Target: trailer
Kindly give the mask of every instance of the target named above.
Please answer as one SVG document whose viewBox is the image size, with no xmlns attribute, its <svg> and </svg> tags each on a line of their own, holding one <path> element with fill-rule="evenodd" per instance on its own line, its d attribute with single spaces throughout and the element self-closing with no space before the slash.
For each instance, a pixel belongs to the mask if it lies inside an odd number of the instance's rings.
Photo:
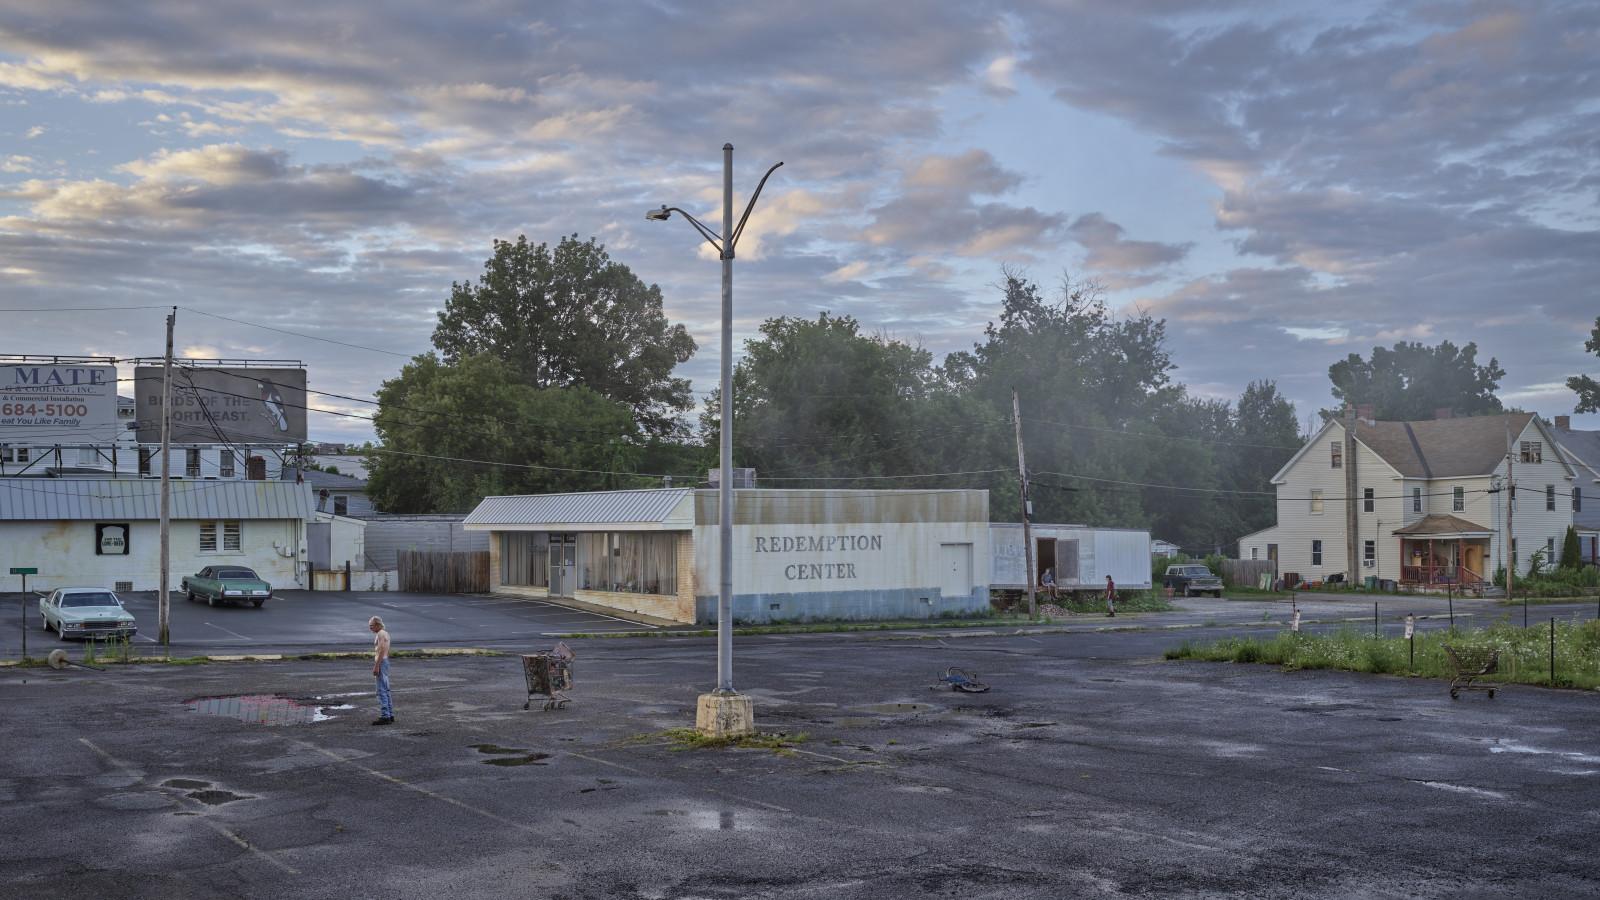
<svg viewBox="0 0 1600 900">
<path fill-rule="evenodd" d="M 1065 591 L 1103 591 L 1108 574 L 1120 589 L 1149 589 L 1152 585 L 1151 540 L 1149 531 L 1141 529 L 1103 528 L 1065 524 L 1037 524 L 1030 526 L 1034 549 L 1035 584 L 1045 568 L 1054 568 L 1058 589 Z M 991 565 L 990 590 L 1023 591 L 1027 587 L 1025 550 L 1022 524 L 990 523 Z"/>
</svg>

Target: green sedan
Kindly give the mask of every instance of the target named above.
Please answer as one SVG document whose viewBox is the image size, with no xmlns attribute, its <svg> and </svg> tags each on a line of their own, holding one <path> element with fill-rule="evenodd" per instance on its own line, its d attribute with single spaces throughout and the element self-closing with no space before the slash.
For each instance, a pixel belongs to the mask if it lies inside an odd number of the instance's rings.
<svg viewBox="0 0 1600 900">
<path fill-rule="evenodd" d="M 182 581 L 182 589 L 190 602 L 203 599 L 212 607 L 222 603 L 249 602 L 259 609 L 271 595 L 271 586 L 250 569 L 236 566 L 207 566 L 194 575 L 186 576 Z"/>
<path fill-rule="evenodd" d="M 59 588 L 40 598 L 39 611 L 42 625 L 46 631 L 56 630 L 62 640 L 76 637 L 88 639 L 132 637 L 138 630 L 134 616 L 124 608 L 119 598 L 111 591 L 101 588 Z"/>
</svg>

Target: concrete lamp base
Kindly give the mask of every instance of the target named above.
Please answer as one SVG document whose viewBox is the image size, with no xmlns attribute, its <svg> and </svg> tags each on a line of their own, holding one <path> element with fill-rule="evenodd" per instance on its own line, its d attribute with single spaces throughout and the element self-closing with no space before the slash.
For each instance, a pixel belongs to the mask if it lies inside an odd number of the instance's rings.
<svg viewBox="0 0 1600 900">
<path fill-rule="evenodd" d="M 712 692 L 700 695 L 698 699 L 696 728 L 699 733 L 709 738 L 737 738 L 755 733 L 753 706 L 750 696 L 737 693 Z"/>
</svg>

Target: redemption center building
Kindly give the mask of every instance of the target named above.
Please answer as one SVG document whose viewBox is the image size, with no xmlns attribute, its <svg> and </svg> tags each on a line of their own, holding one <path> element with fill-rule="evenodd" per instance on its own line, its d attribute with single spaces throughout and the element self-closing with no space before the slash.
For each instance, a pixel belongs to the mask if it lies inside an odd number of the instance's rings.
<svg viewBox="0 0 1600 900">
<path fill-rule="evenodd" d="M 989 557 L 988 492 L 981 490 L 734 490 L 733 619 L 738 622 L 844 619 L 927 618 L 987 610 Z M 716 621 L 718 582 L 718 500 L 716 490 L 667 489 L 488 497 L 464 520 L 465 530 L 490 532 L 491 591 L 538 598 L 562 597 L 685 623 L 708 624 Z"/>
</svg>

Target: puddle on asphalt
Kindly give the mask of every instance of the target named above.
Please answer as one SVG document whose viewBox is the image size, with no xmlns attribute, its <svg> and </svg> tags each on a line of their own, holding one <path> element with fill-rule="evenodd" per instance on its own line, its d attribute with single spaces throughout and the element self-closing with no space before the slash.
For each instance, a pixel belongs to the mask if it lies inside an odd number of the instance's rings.
<svg viewBox="0 0 1600 900">
<path fill-rule="evenodd" d="M 1015 727 L 1027 729 L 1037 728 L 1052 727 L 1058 724 L 1054 722 L 1028 722 L 1015 726 Z"/>
<path fill-rule="evenodd" d="M 192 791 L 186 795 L 190 798 L 206 804 L 216 806 L 240 800 L 255 799 L 252 797 L 236 794 L 228 791 L 211 789 L 205 790 Z"/>
<path fill-rule="evenodd" d="M 544 761 L 550 758 L 550 754 L 532 751 L 524 748 L 510 748 L 492 744 L 475 744 L 469 746 L 482 754 L 494 756 L 496 758 L 481 760 L 485 764 L 503 766 L 548 765 Z"/>
<path fill-rule="evenodd" d="M 683 817 L 693 827 L 709 830 L 744 830 L 749 826 L 739 823 L 734 812 L 727 810 L 693 810 L 660 809 L 647 811 L 647 815 L 667 817 Z"/>
<path fill-rule="evenodd" d="M 299 725 L 327 721 L 335 718 L 334 712 L 355 708 L 348 704 L 325 704 L 306 699 L 273 694 L 192 698 L 184 702 L 191 710 L 199 713 L 234 719 L 250 724 L 269 725 Z"/>
<path fill-rule="evenodd" d="M 870 712 L 890 715 L 899 714 L 912 714 L 934 709 L 934 705 L 919 703 L 885 703 L 863 706 L 858 709 Z"/>
<path fill-rule="evenodd" d="M 165 795 L 155 792 L 127 792 L 110 794 L 93 800 L 95 805 L 109 809 L 121 811 L 152 811 L 170 806 L 172 801 Z"/>
</svg>

